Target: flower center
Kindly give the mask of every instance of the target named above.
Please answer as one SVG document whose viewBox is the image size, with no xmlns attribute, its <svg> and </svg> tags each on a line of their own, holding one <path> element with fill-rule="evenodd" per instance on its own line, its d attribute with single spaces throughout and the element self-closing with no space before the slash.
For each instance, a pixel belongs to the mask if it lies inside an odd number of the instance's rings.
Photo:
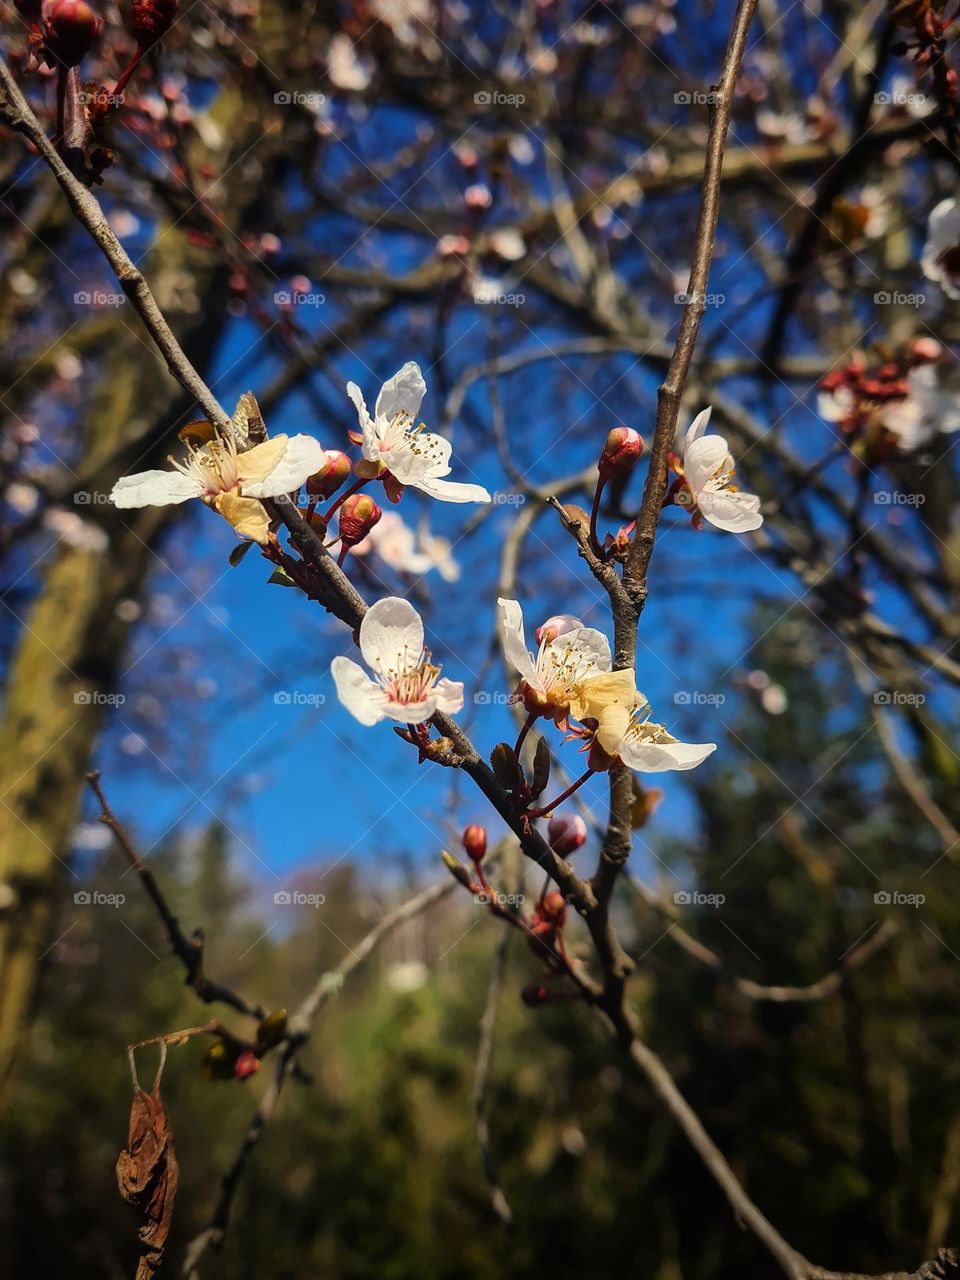
<svg viewBox="0 0 960 1280">
<path fill-rule="evenodd" d="M 424 422 L 416 424 L 415 419 L 404 410 L 399 410 L 380 444 L 381 454 L 399 449 L 408 452 L 430 464 L 441 464 L 443 460 L 441 439 L 428 431 Z"/>
<path fill-rule="evenodd" d="M 212 441 L 200 447 L 188 445 L 188 455 L 185 463 L 172 458 L 168 459 L 178 471 L 195 479 L 202 485 L 206 495 L 213 495 L 234 490 L 239 486 L 238 453 L 236 440 L 230 437 L 216 436 Z"/>
<path fill-rule="evenodd" d="M 439 665 L 432 664 L 428 653 L 424 650 L 419 656 L 414 666 L 406 655 L 399 655 L 397 670 L 388 670 L 385 674 L 378 676 L 380 684 L 390 701 L 403 706 L 420 704 L 426 701 L 436 684 L 441 669 Z"/>
</svg>

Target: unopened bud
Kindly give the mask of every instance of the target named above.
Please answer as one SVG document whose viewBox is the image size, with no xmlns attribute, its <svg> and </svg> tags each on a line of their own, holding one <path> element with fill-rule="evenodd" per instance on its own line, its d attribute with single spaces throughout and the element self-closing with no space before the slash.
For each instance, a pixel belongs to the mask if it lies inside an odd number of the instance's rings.
<svg viewBox="0 0 960 1280">
<path fill-rule="evenodd" d="M 587 830 L 584 820 L 578 815 L 567 815 L 559 814 L 551 819 L 548 826 L 548 841 L 555 852 L 562 857 L 569 857 L 586 842 Z"/>
<path fill-rule="evenodd" d="M 542 985 L 528 985 L 521 990 L 521 997 L 524 1003 L 531 1008 L 540 1006 L 547 1001 L 549 993 L 546 987 Z"/>
<path fill-rule="evenodd" d="M 573 615 L 564 614 L 553 616 L 536 629 L 535 635 L 538 644 L 549 643 L 559 636 L 582 626 L 581 620 Z"/>
<path fill-rule="evenodd" d="M 381 518 L 382 512 L 377 503 L 367 494 L 355 494 L 345 500 L 339 510 L 339 534 L 344 546 L 352 546 L 362 541 Z"/>
<path fill-rule="evenodd" d="M 624 471 L 633 468 L 642 454 L 644 445 L 643 438 L 636 430 L 623 426 L 611 430 L 604 445 L 598 464 L 601 473 L 608 475 L 615 471 Z"/>
<path fill-rule="evenodd" d="M 559 928 L 564 924 L 567 912 L 567 902 L 559 891 L 553 890 L 544 897 L 540 910 L 543 919 L 554 927 Z"/>
<path fill-rule="evenodd" d="M 487 835 L 486 828 L 478 824 L 470 824 L 464 831 L 462 837 L 463 847 L 470 858 L 477 866 L 483 859 L 487 850 Z"/>
<path fill-rule="evenodd" d="M 468 210 L 476 212 L 490 208 L 493 202 L 493 198 L 489 188 L 484 183 L 475 183 L 468 187 L 464 194 L 464 204 Z"/>
<path fill-rule="evenodd" d="M 44 25 L 47 52 L 55 61 L 66 67 L 77 66 L 88 52 L 102 27 L 103 22 L 83 0 L 56 0 L 45 12 Z"/>
<path fill-rule="evenodd" d="M 146 49 L 151 47 L 165 35 L 170 28 L 179 6 L 179 0 L 132 0 L 128 25 L 131 33 L 141 48 Z"/>
<path fill-rule="evenodd" d="M 351 473 L 352 465 L 348 456 L 338 449 L 324 450 L 324 463 L 320 469 L 306 480 L 306 491 L 310 497 L 324 499 L 333 495 L 343 484 Z"/>
<path fill-rule="evenodd" d="M 237 1057 L 234 1063 L 233 1072 L 235 1078 L 242 1080 L 256 1073 L 260 1068 L 260 1060 L 251 1050 L 244 1050 Z"/>
</svg>

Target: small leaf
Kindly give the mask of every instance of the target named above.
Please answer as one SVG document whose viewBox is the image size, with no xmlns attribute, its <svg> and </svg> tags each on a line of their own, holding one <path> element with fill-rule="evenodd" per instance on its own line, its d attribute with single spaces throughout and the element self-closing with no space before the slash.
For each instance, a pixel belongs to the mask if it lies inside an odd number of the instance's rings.
<svg viewBox="0 0 960 1280">
<path fill-rule="evenodd" d="M 642 828 L 648 823 L 656 808 L 664 797 L 664 792 L 658 788 L 646 788 L 639 781 L 635 775 L 633 781 L 633 795 L 631 809 L 631 826 L 634 830 Z"/>
<path fill-rule="evenodd" d="M 550 751 L 545 738 L 541 736 L 538 740 L 535 751 L 533 771 L 532 792 L 535 797 L 540 796 L 549 782 L 551 763 Z"/>
<path fill-rule="evenodd" d="M 286 1034 L 287 1026 L 287 1009 L 280 1009 L 270 1014 L 259 1023 L 256 1034 L 258 1048 L 264 1051 L 273 1048 L 281 1042 Z"/>
<path fill-rule="evenodd" d="M 137 1276 L 142 1280 L 149 1280 L 159 1270 L 171 1222 L 179 1172 L 171 1131 L 157 1083 L 149 1094 L 137 1086 L 134 1091 L 130 1114 L 128 1143 L 118 1158 L 116 1166 L 118 1189 L 122 1198 L 137 1209 L 139 1217 L 138 1235 L 140 1254 Z"/>
<path fill-rule="evenodd" d="M 278 566 L 267 580 L 269 584 L 282 585 L 286 587 L 292 587 L 296 588 L 297 584 L 283 568 Z"/>
<path fill-rule="evenodd" d="M 495 746 L 490 756 L 491 767 L 497 780 L 503 788 L 510 790 L 515 790 L 520 780 L 519 762 L 513 749 L 507 742 L 501 742 Z"/>
<path fill-rule="evenodd" d="M 208 443 L 215 437 L 216 432 L 212 423 L 205 419 L 191 421 L 179 430 L 178 437 L 182 443 L 198 447 Z"/>
<path fill-rule="evenodd" d="M 235 546 L 231 551 L 229 557 L 229 562 L 232 567 L 237 567 L 254 544 L 250 541 L 242 541 Z"/>
<path fill-rule="evenodd" d="M 446 850 L 442 850 L 441 855 L 446 866 L 457 881 L 472 891 L 473 887 L 471 876 L 467 869 L 459 860 Z"/>
</svg>

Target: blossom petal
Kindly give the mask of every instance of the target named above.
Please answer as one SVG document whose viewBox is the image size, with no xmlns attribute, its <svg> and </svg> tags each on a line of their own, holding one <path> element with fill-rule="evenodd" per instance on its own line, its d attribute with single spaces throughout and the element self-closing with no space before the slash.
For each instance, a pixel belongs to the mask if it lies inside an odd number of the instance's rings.
<svg viewBox="0 0 960 1280">
<path fill-rule="evenodd" d="M 362 457 L 368 461 L 379 461 L 380 454 L 379 447 L 379 439 L 374 422 L 370 416 L 362 393 L 358 385 L 351 381 L 346 386 L 347 394 L 356 407 L 363 438 L 362 445 Z"/>
<path fill-rule="evenodd" d="M 703 436 L 709 424 L 712 412 L 712 406 L 708 406 L 698 414 L 688 428 L 684 438 L 683 449 L 685 450 L 694 442 Z"/>
<path fill-rule="evenodd" d="M 322 469 L 324 465 L 326 452 L 321 444 L 313 437 L 303 434 L 299 434 L 289 438 L 278 436 L 273 439 L 285 441 L 281 454 L 261 481 L 252 483 L 243 482 L 243 493 L 248 496 L 269 498 L 299 490 L 309 476 Z M 242 464 L 248 456 L 265 446 L 261 445 L 239 456 L 238 464 Z"/>
<path fill-rule="evenodd" d="M 760 499 L 757 495 L 736 491 L 712 491 L 707 490 L 698 495 L 698 506 L 705 520 L 721 530 L 740 533 L 756 530 L 763 524 L 763 517 L 760 511 Z"/>
<path fill-rule="evenodd" d="M 930 214 L 926 239 L 921 256 L 921 268 L 927 278 L 940 284 L 945 294 L 953 300 L 960 300 L 960 283 L 940 260 L 944 253 L 960 242 L 960 207 L 955 199 L 947 198 L 939 203 Z"/>
<path fill-rule="evenodd" d="M 331 671 L 339 700 L 360 723 L 369 726 L 377 723 L 386 715 L 387 694 L 363 670 L 358 664 L 344 656 L 336 656 L 331 663 Z"/>
<path fill-rule="evenodd" d="M 695 495 L 699 497 L 700 492 L 717 471 L 725 465 L 730 457 L 727 441 L 721 436 L 713 435 L 699 438 L 685 447 L 683 462 L 685 476 Z"/>
<path fill-rule="evenodd" d="M 433 478 L 445 476 L 451 471 L 449 461 L 452 451 L 452 445 L 447 439 L 435 433 L 425 431 L 408 433 L 396 431 L 391 448 L 381 446 L 380 458 L 397 480 L 404 484 L 414 485 L 424 478 Z"/>
<path fill-rule="evenodd" d="M 419 614 L 407 600 L 397 597 L 386 597 L 371 606 L 361 623 L 359 633 L 360 647 L 365 661 L 377 673 L 383 675 L 405 672 L 419 665 L 424 645 L 424 628 Z"/>
<path fill-rule="evenodd" d="M 258 403 L 252 392 L 247 391 L 241 395 L 231 421 L 231 427 L 236 436 L 242 440 L 248 440 L 251 421 L 259 421 L 262 425 L 262 417 Z"/>
<path fill-rule="evenodd" d="M 410 480 L 408 484 L 439 500 L 457 503 L 475 502 L 488 503 L 492 500 L 489 492 L 482 486 L 451 481 L 429 476 L 418 480 Z"/>
<path fill-rule="evenodd" d="M 464 702 L 464 686 L 462 682 L 452 681 L 444 677 L 437 681 L 433 691 L 436 704 L 435 709 L 449 714 L 453 714 L 461 710 Z"/>
<path fill-rule="evenodd" d="M 536 663 L 527 648 L 521 607 L 517 601 L 498 597 L 500 638 L 505 659 L 518 673 L 524 679 L 532 682 L 536 682 Z"/>
<path fill-rule="evenodd" d="M 699 766 L 716 748 L 716 744 L 711 743 L 689 744 L 674 740 L 663 742 L 643 742 L 628 737 L 620 745 L 618 752 L 622 761 L 631 768 L 643 772 L 683 771 Z"/>
<path fill-rule="evenodd" d="M 375 405 L 375 416 L 378 421 L 392 422 L 401 411 L 411 419 L 417 416 L 426 391 L 426 385 L 419 367 L 415 362 L 409 361 L 391 378 L 384 383 Z"/>
<path fill-rule="evenodd" d="M 231 524 L 238 535 L 264 546 L 269 540 L 269 517 L 261 502 L 253 498 L 240 496 L 234 492 L 225 492 L 217 495 L 213 501 L 214 509 Z"/>
<path fill-rule="evenodd" d="M 197 479 L 176 470 L 161 470 L 157 469 L 122 477 L 113 486 L 109 499 L 120 509 L 179 504 L 191 498 L 199 497 L 203 492 L 203 486 Z"/>
</svg>

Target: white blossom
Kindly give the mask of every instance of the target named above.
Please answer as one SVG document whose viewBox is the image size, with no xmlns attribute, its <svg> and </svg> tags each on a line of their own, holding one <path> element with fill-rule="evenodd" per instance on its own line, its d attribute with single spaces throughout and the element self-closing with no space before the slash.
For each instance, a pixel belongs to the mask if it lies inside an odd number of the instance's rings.
<svg viewBox="0 0 960 1280">
<path fill-rule="evenodd" d="M 712 411 L 709 406 L 696 417 L 686 433 L 682 448 L 683 472 L 692 496 L 693 505 L 703 518 L 716 527 L 730 532 L 747 532 L 759 528 L 763 523 L 759 496 L 739 491 L 733 483 L 735 474 L 734 461 L 724 438 L 716 435 L 705 435 Z"/>
</svg>

